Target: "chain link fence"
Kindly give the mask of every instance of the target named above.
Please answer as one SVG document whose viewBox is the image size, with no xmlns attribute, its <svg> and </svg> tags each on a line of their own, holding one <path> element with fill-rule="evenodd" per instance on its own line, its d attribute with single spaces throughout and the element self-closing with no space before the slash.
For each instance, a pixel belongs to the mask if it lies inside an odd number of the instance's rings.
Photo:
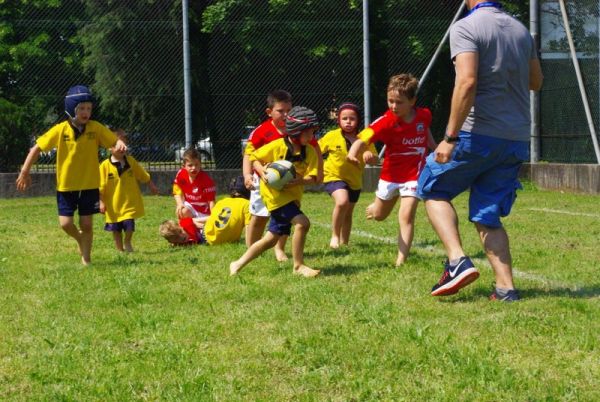
<svg viewBox="0 0 600 402">
<path fill-rule="evenodd" d="M 23 2 L 2 11 L 4 34 L 1 44 L 11 50 L 0 56 L 1 96 L 26 111 L 30 141 L 64 118 L 63 97 L 69 87 L 76 84 L 88 84 L 98 98 L 94 118 L 114 128 L 122 128 L 128 133 L 131 153 L 151 170 L 178 168 L 185 141 L 181 3 L 167 0 L 121 1 L 115 4 L 90 0 L 64 0 L 55 2 Z M 318 113 L 324 131 L 335 126 L 335 107 L 343 101 L 354 101 L 363 107 L 363 43 L 362 0 L 254 2 L 229 0 L 193 3 L 190 12 L 190 37 L 192 61 L 192 102 L 193 144 L 202 152 L 205 168 L 240 168 L 243 144 L 251 129 L 265 119 L 266 96 L 272 89 L 286 89 L 293 94 L 294 104 L 308 106 Z M 371 93 L 372 121 L 386 110 L 386 86 L 390 75 L 406 72 L 421 76 L 463 0 L 385 1 L 371 1 L 370 11 Z M 434 135 L 441 136 L 448 114 L 448 107 L 453 85 L 453 70 L 446 45 L 420 92 L 419 103 L 432 108 L 434 116 Z M 52 150 L 40 157 L 37 170 L 53 170 L 54 156 Z M 21 162 L 28 149 L 24 147 L 18 151 Z"/>
<path fill-rule="evenodd" d="M 596 158 L 574 66 L 571 57 L 559 2 L 555 0 L 540 0 L 540 46 L 544 83 L 540 96 L 540 160 L 551 162 L 582 163 L 597 163 Z M 565 1 L 571 30 L 594 124 L 597 131 L 600 126 L 599 77 L 599 2 L 586 0 Z"/>
</svg>

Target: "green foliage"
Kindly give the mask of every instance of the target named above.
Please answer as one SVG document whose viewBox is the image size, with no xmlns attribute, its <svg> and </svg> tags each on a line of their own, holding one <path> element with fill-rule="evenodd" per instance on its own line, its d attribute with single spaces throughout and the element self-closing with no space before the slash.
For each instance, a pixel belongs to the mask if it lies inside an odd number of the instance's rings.
<svg viewBox="0 0 600 402">
<path fill-rule="evenodd" d="M 30 143 L 29 126 L 25 112 L 18 106 L 5 99 L 0 97 L 0 172 L 15 172 L 22 161 Z"/>
</svg>

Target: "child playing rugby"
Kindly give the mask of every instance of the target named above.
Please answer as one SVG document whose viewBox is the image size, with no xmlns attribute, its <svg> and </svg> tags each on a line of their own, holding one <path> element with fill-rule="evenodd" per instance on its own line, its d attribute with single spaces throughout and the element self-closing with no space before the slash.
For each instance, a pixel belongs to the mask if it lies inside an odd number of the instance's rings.
<svg viewBox="0 0 600 402">
<path fill-rule="evenodd" d="M 173 193 L 176 204 L 176 214 L 179 219 L 186 218 L 207 218 L 210 214 L 211 210 L 215 203 L 216 189 L 213 181 L 208 174 L 203 171 L 201 165 L 201 158 L 199 153 L 195 148 L 190 148 L 185 151 L 183 155 L 183 167 L 179 170 L 173 183 Z"/>
<path fill-rule="evenodd" d="M 310 222 L 300 209 L 300 203 L 305 184 L 313 184 L 317 183 L 318 167 L 318 159 L 315 149 L 309 145 L 318 127 L 317 115 L 310 109 L 303 107 L 293 107 L 287 115 L 286 120 L 286 136 L 271 142 L 254 151 L 250 156 L 254 169 L 264 181 L 260 186 L 260 192 L 271 218 L 267 233 L 259 240 L 251 245 L 241 257 L 230 264 L 230 275 L 235 275 L 247 264 L 268 249 L 274 247 L 281 236 L 290 235 L 292 225 L 294 225 L 294 233 L 292 241 L 293 273 L 307 277 L 314 277 L 321 272 L 304 265 L 304 246 Z M 282 159 L 286 159 L 293 163 L 296 173 L 296 178 L 291 181 L 280 191 L 266 185 L 265 172 L 265 164 Z"/>
<path fill-rule="evenodd" d="M 352 217 L 354 208 L 361 192 L 363 171 L 365 163 L 376 164 L 378 160 L 376 147 L 372 143 L 359 159 L 359 164 L 350 163 L 346 158 L 351 146 L 357 139 L 360 122 L 360 112 L 358 106 L 352 103 L 344 103 L 339 106 L 337 118 L 339 128 L 328 132 L 319 141 L 319 145 L 324 156 L 324 178 L 325 190 L 331 195 L 335 204 L 332 215 L 332 236 L 330 242 L 330 247 L 335 249 L 348 244 L 352 226 Z"/>
<path fill-rule="evenodd" d="M 230 182 L 230 196 L 218 201 L 213 208 L 209 217 L 195 218 L 186 217 L 179 220 L 179 224 L 171 220 L 165 221 L 160 225 L 159 232 L 166 240 L 173 245 L 205 244 L 212 245 L 238 241 L 242 234 L 243 229 L 248 225 L 250 218 L 248 199 L 250 195 L 244 184 L 243 176 L 239 176 Z"/>
<path fill-rule="evenodd" d="M 414 220 L 419 199 L 417 195 L 417 180 L 424 163 L 428 147 L 431 151 L 437 146 L 430 132 L 431 114 L 430 109 L 415 107 L 418 80 L 410 74 L 400 74 L 390 78 L 387 90 L 388 111 L 361 132 L 348 153 L 348 161 L 359 164 L 357 156 L 366 145 L 379 141 L 386 145 L 383 164 L 374 202 L 368 206 L 366 211 L 367 219 L 382 220 L 388 217 L 400 196 L 401 200 L 398 216 L 400 228 L 398 239 L 398 251 L 396 266 L 403 264 L 407 259 L 414 235 Z"/>
<path fill-rule="evenodd" d="M 111 147 L 111 156 L 100 164 L 100 212 L 105 214 L 105 230 L 112 232 L 116 248 L 120 251 L 132 252 L 133 248 L 131 243 L 135 226 L 135 220 L 144 216 L 144 205 L 138 182 L 147 183 L 153 194 L 158 194 L 158 189 L 150 178 L 150 174 L 132 157 L 121 150 Z M 117 137 L 126 144 L 126 136 L 124 130 L 116 130 Z"/>
<path fill-rule="evenodd" d="M 82 264 L 90 265 L 93 239 L 93 214 L 99 213 L 99 192 L 100 180 L 98 154 L 99 146 L 111 148 L 124 153 L 128 148 L 112 131 L 100 123 L 91 119 L 94 99 L 92 93 L 86 86 L 78 85 L 69 89 L 64 101 L 67 120 L 56 125 L 36 140 L 36 144 L 30 149 L 16 182 L 18 191 L 25 191 L 31 184 L 30 169 L 39 157 L 40 153 L 56 148 L 57 203 L 58 207 L 59 223 L 64 232 L 77 241 Z M 74 223 L 74 214 L 77 209 L 79 216 L 79 229 Z"/>
</svg>

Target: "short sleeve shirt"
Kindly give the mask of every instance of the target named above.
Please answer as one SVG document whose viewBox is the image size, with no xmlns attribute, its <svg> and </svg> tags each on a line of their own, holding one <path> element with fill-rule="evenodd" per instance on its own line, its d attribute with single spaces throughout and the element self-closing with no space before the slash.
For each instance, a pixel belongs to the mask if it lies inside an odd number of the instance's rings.
<svg viewBox="0 0 600 402">
<path fill-rule="evenodd" d="M 142 195 L 139 186 L 138 182 L 147 183 L 150 179 L 150 175 L 132 156 L 126 155 L 126 168 L 120 172 L 116 165 L 112 162 L 110 157 L 100 164 L 100 177 L 101 179 L 100 190 L 106 208 L 105 217 L 107 223 L 115 223 L 130 219 L 137 219 L 144 216 L 144 207 Z"/>
<path fill-rule="evenodd" d="M 529 61 L 538 57 L 534 42 L 527 28 L 513 17 L 494 7 L 482 7 L 457 22 L 451 28 L 450 37 L 451 59 L 462 53 L 469 52 L 477 53 L 479 61 L 475 102 L 462 127 L 463 131 L 516 141 L 529 141 L 530 134 Z"/>
<path fill-rule="evenodd" d="M 212 245 L 238 241 L 241 237 L 244 227 L 249 223 L 251 216 L 249 210 L 249 201 L 244 198 L 236 198 L 228 197 L 218 201 L 211 212 L 211 214 L 204 226 L 204 235 L 208 243 Z"/>
<path fill-rule="evenodd" d="M 318 142 L 323 154 L 328 156 L 324 163 L 324 182 L 343 181 L 347 183 L 352 190 L 360 190 L 362 187 L 362 181 L 363 171 L 365 164 L 362 158 L 362 154 L 358 156 L 360 163 L 357 165 L 348 161 L 346 158 L 349 148 L 351 142 L 344 137 L 341 128 L 327 132 Z M 374 145 L 370 144 L 368 150 L 376 154 L 377 152 Z"/>
<path fill-rule="evenodd" d="M 359 138 L 368 144 L 376 142 L 383 142 L 386 146 L 380 178 L 388 182 L 401 183 L 417 180 L 424 163 L 427 150 L 427 140 L 432 118 L 431 112 L 426 108 L 416 108 L 413 120 L 407 123 L 389 110 L 359 134 Z"/>
<path fill-rule="evenodd" d="M 294 201 L 299 202 L 302 198 L 304 187 L 303 185 L 298 185 L 287 188 L 281 190 L 277 190 L 267 185 L 261 181 L 260 186 L 260 193 L 266 206 L 269 211 L 282 207 Z M 279 160 L 284 160 L 288 149 L 283 137 L 270 143 L 254 151 L 250 157 L 251 162 L 257 160 L 264 164 Z M 315 149 L 311 146 L 306 146 L 306 156 L 304 161 L 299 161 L 293 162 L 296 172 L 296 177 L 317 176 L 318 164 L 318 159 Z M 294 155 L 299 155 L 299 152 Z"/>
<path fill-rule="evenodd" d="M 56 147 L 56 168 L 57 190 L 62 192 L 71 191 L 78 191 L 90 189 L 98 189 L 100 185 L 99 164 L 98 151 L 100 147 L 109 148 L 116 144 L 117 138 L 112 131 L 97 121 L 90 120 L 86 125 L 82 134 L 77 137 L 74 129 L 67 120 L 54 126 L 35 141 L 42 151 L 48 151 Z"/>
<path fill-rule="evenodd" d="M 214 182 L 206 172 L 202 171 L 198 172 L 194 180 L 190 180 L 189 173 L 184 169 L 180 169 L 177 174 L 173 184 L 173 194 L 183 196 L 185 201 L 191 204 L 198 213 L 205 215 L 210 215 L 210 202 L 215 200 L 216 196 L 216 188 Z"/>
</svg>

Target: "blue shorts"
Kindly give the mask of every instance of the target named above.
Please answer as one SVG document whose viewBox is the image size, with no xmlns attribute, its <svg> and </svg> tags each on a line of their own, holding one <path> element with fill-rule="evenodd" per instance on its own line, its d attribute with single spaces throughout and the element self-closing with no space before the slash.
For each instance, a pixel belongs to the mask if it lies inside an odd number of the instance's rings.
<svg viewBox="0 0 600 402">
<path fill-rule="evenodd" d="M 473 134 L 461 131 L 459 140 L 453 152 L 451 161 L 444 164 L 435 162 L 435 153 L 430 154 L 427 159 L 426 165 L 420 175 L 418 182 L 418 196 L 425 200 L 432 199 L 450 200 L 470 188 L 469 207 L 469 219 L 474 222 L 493 227 L 501 227 L 500 217 L 508 216 L 516 198 L 516 190 L 522 188 L 518 178 L 518 174 L 522 163 L 529 160 L 529 143 L 522 141 L 511 141 L 483 135 Z"/>
<path fill-rule="evenodd" d="M 75 211 L 79 210 L 79 216 L 85 216 L 99 213 L 99 189 L 89 189 L 91 190 L 71 191 L 65 192 L 57 191 L 57 198 L 58 212 L 59 216 L 74 216 Z"/>
<path fill-rule="evenodd" d="M 299 215 L 303 215 L 303 213 L 295 202 L 291 202 L 281 207 L 274 210 L 270 211 L 271 215 L 268 230 L 270 232 L 277 235 L 289 235 L 291 232 L 292 221 L 295 217 Z"/>
<path fill-rule="evenodd" d="M 131 231 L 131 232 L 135 231 L 135 220 L 133 219 L 129 219 L 115 223 L 106 223 L 104 229 L 106 231 L 114 232 Z"/>
<path fill-rule="evenodd" d="M 340 189 L 345 189 L 348 193 L 349 203 L 356 203 L 359 199 L 362 190 L 354 190 L 350 188 L 348 184 L 344 181 L 339 181 L 333 181 L 325 183 L 325 189 L 330 195 L 334 192 Z"/>
</svg>

